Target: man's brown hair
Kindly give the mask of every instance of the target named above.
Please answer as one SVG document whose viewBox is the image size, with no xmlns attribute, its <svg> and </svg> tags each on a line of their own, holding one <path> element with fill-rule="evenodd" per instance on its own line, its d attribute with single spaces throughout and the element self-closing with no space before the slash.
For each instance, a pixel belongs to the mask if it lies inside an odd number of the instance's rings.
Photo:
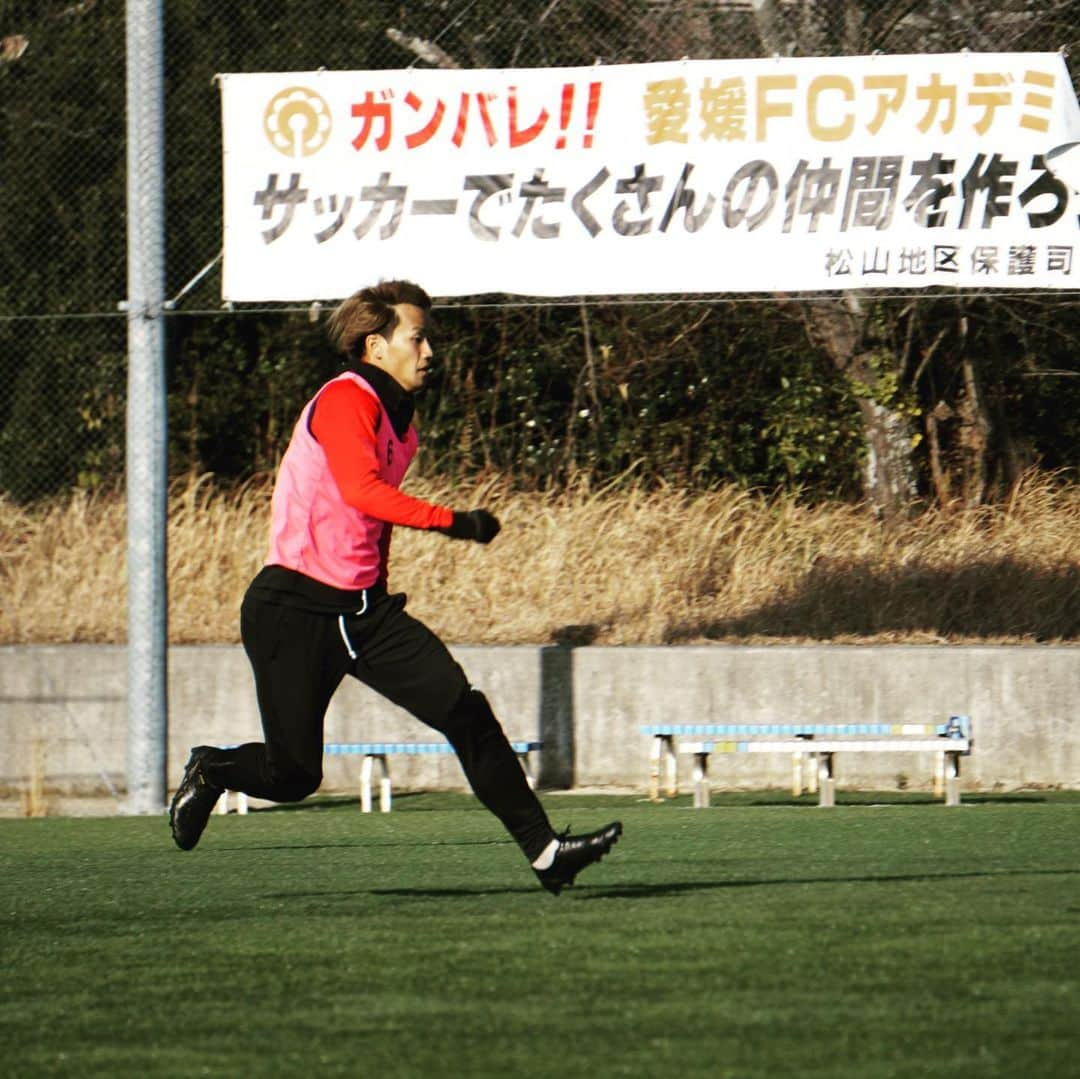
<svg viewBox="0 0 1080 1079">
<path fill-rule="evenodd" d="M 399 321 L 396 306 L 400 304 L 414 305 L 425 311 L 430 310 L 433 301 L 419 285 L 405 280 L 391 280 L 364 288 L 344 300 L 337 306 L 328 319 L 327 330 L 331 344 L 348 358 L 357 359 L 363 357 L 366 337 L 376 332 L 389 341 Z"/>
</svg>

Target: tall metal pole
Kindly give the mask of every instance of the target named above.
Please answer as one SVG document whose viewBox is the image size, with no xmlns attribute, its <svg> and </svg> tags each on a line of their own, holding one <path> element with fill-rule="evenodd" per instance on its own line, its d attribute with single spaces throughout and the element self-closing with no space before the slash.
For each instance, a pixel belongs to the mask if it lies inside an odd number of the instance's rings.
<svg viewBox="0 0 1080 1079">
<path fill-rule="evenodd" d="M 128 741 L 126 758 L 129 813 L 149 814 L 163 811 L 166 789 L 167 677 L 166 523 L 167 513 L 167 448 L 164 325 L 164 166 L 163 34 L 161 0 L 126 0 L 127 204 L 128 282 L 127 313 L 128 341 L 128 381 L 126 459 L 128 576 Z"/>
</svg>

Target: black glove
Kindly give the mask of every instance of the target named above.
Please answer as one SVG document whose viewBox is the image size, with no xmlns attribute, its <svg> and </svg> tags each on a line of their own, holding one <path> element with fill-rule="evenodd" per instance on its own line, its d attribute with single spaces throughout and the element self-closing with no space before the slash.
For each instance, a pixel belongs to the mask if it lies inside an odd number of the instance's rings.
<svg viewBox="0 0 1080 1079">
<path fill-rule="evenodd" d="M 466 512 L 454 512 L 452 525 L 438 530 L 452 538 L 476 541 L 483 544 L 489 544 L 502 529 L 498 519 L 485 509 L 477 509 Z"/>
</svg>

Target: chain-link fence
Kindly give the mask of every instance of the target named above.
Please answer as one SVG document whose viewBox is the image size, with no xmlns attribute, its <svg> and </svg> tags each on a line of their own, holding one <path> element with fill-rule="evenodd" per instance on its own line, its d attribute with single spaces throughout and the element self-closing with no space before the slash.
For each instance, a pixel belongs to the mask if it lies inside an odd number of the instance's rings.
<svg viewBox="0 0 1080 1079">
<path fill-rule="evenodd" d="M 220 305 L 221 141 L 217 73 L 285 70 L 559 66 L 757 56 L 1067 49 L 1080 41 L 1080 0 L 935 0 L 900 4 L 874 0 L 560 0 L 514 5 L 487 0 L 352 3 L 172 0 L 165 2 L 167 287 L 169 450 L 172 469 L 243 478 L 273 467 L 301 401 L 336 365 L 307 309 L 226 310 Z M 499 468 L 540 483 L 586 465 L 612 474 L 645 457 L 678 481 L 816 484 L 827 491 L 855 491 L 860 415 L 852 389 L 817 351 L 801 317 L 748 297 L 640 298 L 640 302 L 531 305 L 521 302 L 446 305 L 442 379 L 425 403 L 430 468 Z M 124 8 L 120 0 L 0 0 L 0 429 L 0 492 L 21 501 L 116 483 L 123 472 L 126 364 L 125 285 Z M 903 347 L 926 353 L 965 330 L 968 353 L 980 356 L 988 410 L 1012 417 L 1011 451 L 1051 465 L 1076 466 L 1075 368 L 1080 325 L 1067 297 L 1011 298 L 973 300 L 963 311 L 934 301 L 882 300 Z M 961 368 L 943 368 L 912 362 L 894 403 L 928 414 L 935 405 L 963 382 Z M 503 356 L 495 374 L 475 360 Z M 527 420 L 516 403 L 537 402 Z"/>
</svg>

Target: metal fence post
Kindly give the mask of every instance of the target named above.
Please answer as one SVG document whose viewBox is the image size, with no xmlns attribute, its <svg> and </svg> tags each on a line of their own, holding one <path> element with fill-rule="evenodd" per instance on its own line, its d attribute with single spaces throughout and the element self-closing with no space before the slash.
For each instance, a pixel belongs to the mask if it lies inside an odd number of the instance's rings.
<svg viewBox="0 0 1080 1079">
<path fill-rule="evenodd" d="M 155 814 L 164 808 L 166 785 L 167 668 L 166 535 L 167 503 L 167 450 L 163 307 L 164 303 L 164 167 L 163 38 L 161 0 L 126 0 L 127 205 L 128 281 L 128 379 L 126 459 L 128 582 L 128 742 L 126 759 L 129 813 Z"/>
</svg>

